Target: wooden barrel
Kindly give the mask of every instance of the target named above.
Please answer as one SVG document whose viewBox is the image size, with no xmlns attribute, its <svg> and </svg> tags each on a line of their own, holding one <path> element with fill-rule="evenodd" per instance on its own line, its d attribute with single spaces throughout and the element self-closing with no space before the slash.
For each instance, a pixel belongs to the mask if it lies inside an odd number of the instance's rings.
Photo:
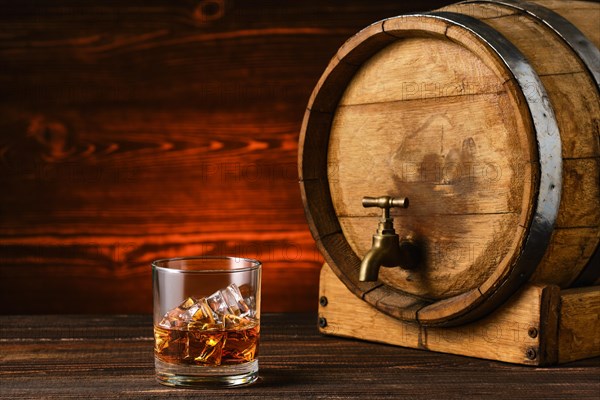
<svg viewBox="0 0 600 400">
<path fill-rule="evenodd" d="M 528 3 L 500 0 L 463 2 L 429 13 L 404 15 L 377 22 L 350 38 L 332 59 L 310 98 L 300 137 L 299 164 L 300 184 L 307 218 L 314 238 L 328 263 L 349 289 L 379 310 L 398 319 L 429 325 L 454 325 L 472 321 L 492 311 L 527 281 L 569 287 L 581 276 L 587 276 L 587 283 L 598 282 L 598 247 L 600 231 L 600 55 L 600 4 L 582 1 L 537 1 Z M 415 269 L 381 268 L 377 282 L 359 282 L 360 261 L 370 248 L 380 210 L 362 208 L 362 196 L 409 197 L 410 208 L 392 211 L 397 234 L 414 239 L 421 259 Z"/>
</svg>

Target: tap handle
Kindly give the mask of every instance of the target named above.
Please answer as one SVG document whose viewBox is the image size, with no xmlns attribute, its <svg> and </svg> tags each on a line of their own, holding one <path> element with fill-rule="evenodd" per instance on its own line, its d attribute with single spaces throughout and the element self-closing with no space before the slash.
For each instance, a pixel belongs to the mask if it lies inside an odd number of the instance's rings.
<svg viewBox="0 0 600 400">
<path fill-rule="evenodd" d="M 408 198 L 394 198 L 390 196 L 381 196 L 379 197 L 363 197 L 362 202 L 363 207 L 367 208 L 372 207 L 377 207 L 382 208 L 383 212 L 382 216 L 383 220 L 390 219 L 390 208 L 407 208 L 409 204 Z"/>
<path fill-rule="evenodd" d="M 408 198 L 395 198 L 388 196 L 382 196 L 378 197 L 363 197 L 362 202 L 363 207 L 367 208 L 372 207 L 378 207 L 384 209 L 388 209 L 396 207 L 399 208 L 407 208 L 409 204 Z"/>
</svg>

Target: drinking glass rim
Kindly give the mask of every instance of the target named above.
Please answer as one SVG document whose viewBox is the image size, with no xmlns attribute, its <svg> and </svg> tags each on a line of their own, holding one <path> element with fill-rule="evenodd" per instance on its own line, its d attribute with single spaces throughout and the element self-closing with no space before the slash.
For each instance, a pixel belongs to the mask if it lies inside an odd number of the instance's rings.
<svg viewBox="0 0 600 400">
<path fill-rule="evenodd" d="M 166 272 L 186 274 L 201 274 L 224 273 L 233 273 L 253 271 L 261 268 L 262 264 L 260 261 L 255 259 L 242 257 L 222 256 L 183 256 L 185 257 L 163 258 L 152 261 L 151 265 L 153 270 L 158 270 Z M 184 269 L 174 268 L 158 265 L 161 263 L 165 263 L 177 261 L 185 261 L 188 260 L 237 260 L 246 262 L 251 264 L 251 266 L 234 269 L 212 269 L 202 270 Z"/>
</svg>

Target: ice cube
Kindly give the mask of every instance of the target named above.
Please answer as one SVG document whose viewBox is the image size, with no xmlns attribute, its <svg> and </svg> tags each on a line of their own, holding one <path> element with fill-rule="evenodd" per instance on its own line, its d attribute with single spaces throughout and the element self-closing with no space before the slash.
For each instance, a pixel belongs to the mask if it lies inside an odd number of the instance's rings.
<svg viewBox="0 0 600 400">
<path fill-rule="evenodd" d="M 158 326 L 169 329 L 174 328 L 183 328 L 189 322 L 189 318 L 187 315 L 188 310 L 196 304 L 197 300 L 192 297 L 188 297 L 178 306 L 173 309 L 168 311 L 163 317 Z"/>
<path fill-rule="evenodd" d="M 200 329 L 205 330 L 222 328 L 223 324 L 214 313 L 208 304 L 206 299 L 200 299 L 193 306 L 189 308 L 183 316 L 186 322 L 188 322 L 188 329 Z"/>
<path fill-rule="evenodd" d="M 183 310 L 187 310 L 193 306 L 197 301 L 198 300 L 193 297 L 189 297 L 181 303 L 178 307 L 179 308 Z"/>
<path fill-rule="evenodd" d="M 242 315 L 244 316 L 249 314 L 250 308 L 246 303 L 238 287 L 233 283 L 225 289 L 225 296 L 229 305 L 231 310 L 237 309 L 238 313 L 235 315 Z"/>
<path fill-rule="evenodd" d="M 234 282 L 225 288 L 217 291 L 207 298 L 207 301 L 212 310 L 217 314 L 220 320 L 222 320 L 222 316 L 229 314 L 239 316 L 245 316 L 250 314 L 251 308 L 246 303 L 236 284 Z"/>
<path fill-rule="evenodd" d="M 248 284 L 242 284 L 242 285 L 238 287 L 239 291 L 244 298 L 246 298 L 252 295 L 253 289 L 252 291 L 252 286 Z"/>
<path fill-rule="evenodd" d="M 231 330 L 232 329 L 240 330 L 243 329 L 247 329 L 251 327 L 256 324 L 254 320 L 246 317 L 229 314 L 226 314 L 223 319 L 224 321 L 225 329 Z"/>
<path fill-rule="evenodd" d="M 219 290 L 207 297 L 198 299 L 193 297 L 188 297 L 179 305 L 165 314 L 158 325 L 163 328 L 170 329 L 199 329 L 203 330 L 218 329 L 224 329 L 226 325 L 233 326 L 241 321 L 228 318 L 224 316 L 250 317 L 254 317 L 255 301 L 253 295 L 245 298 L 235 283 L 232 283 L 224 288 Z M 251 291 L 248 285 L 243 285 L 244 291 L 249 294 Z"/>
<path fill-rule="evenodd" d="M 213 310 L 216 315 L 218 320 L 221 320 L 222 316 L 228 313 L 228 306 L 222 294 L 220 289 L 206 298 L 207 303 L 212 310 Z"/>
<path fill-rule="evenodd" d="M 256 303 L 255 297 L 252 295 L 247 296 L 249 297 L 244 297 L 244 301 L 247 306 L 249 307 L 249 312 L 248 310 L 247 316 L 251 317 L 255 317 Z"/>
<path fill-rule="evenodd" d="M 239 286 L 239 291 L 243 298 L 244 303 L 248 306 L 249 310 L 246 315 L 251 317 L 255 317 L 256 303 L 255 297 L 253 294 L 253 289 L 251 285 L 247 284 L 242 284 L 244 285 Z"/>
</svg>

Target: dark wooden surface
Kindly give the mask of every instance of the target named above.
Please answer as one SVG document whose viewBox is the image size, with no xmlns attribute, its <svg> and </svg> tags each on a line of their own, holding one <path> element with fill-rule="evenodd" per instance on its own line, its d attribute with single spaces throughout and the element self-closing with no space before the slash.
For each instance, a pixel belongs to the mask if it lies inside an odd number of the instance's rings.
<svg viewBox="0 0 600 400">
<path fill-rule="evenodd" d="M 195 398 L 218 399 L 244 398 L 255 399 L 401 399 L 468 399 L 472 398 L 499 399 L 598 399 L 600 395 L 600 358 L 590 359 L 550 368 L 534 368 L 402 348 L 320 335 L 316 327 L 316 314 L 268 314 L 263 316 L 260 351 L 260 382 L 252 386 L 234 389 L 193 390 L 168 388 L 155 382 L 153 374 L 152 329 L 150 316 L 0 316 L 0 398 L 13 399 L 46 398 L 116 398 Z"/>
<path fill-rule="evenodd" d="M 256 257 L 264 261 L 264 309 L 268 311 L 316 310 L 318 271 L 322 262 L 305 222 L 296 171 L 298 133 L 310 93 L 333 54 L 346 39 L 368 24 L 403 12 L 432 9 L 451 1 L 398 2 L 382 0 L 233 1 L 217 0 L 111 0 L 91 3 L 78 1 L 0 0 L 0 313 L 72 313 L 151 312 L 150 261 L 156 258 L 191 255 L 230 255 Z"/>
</svg>

